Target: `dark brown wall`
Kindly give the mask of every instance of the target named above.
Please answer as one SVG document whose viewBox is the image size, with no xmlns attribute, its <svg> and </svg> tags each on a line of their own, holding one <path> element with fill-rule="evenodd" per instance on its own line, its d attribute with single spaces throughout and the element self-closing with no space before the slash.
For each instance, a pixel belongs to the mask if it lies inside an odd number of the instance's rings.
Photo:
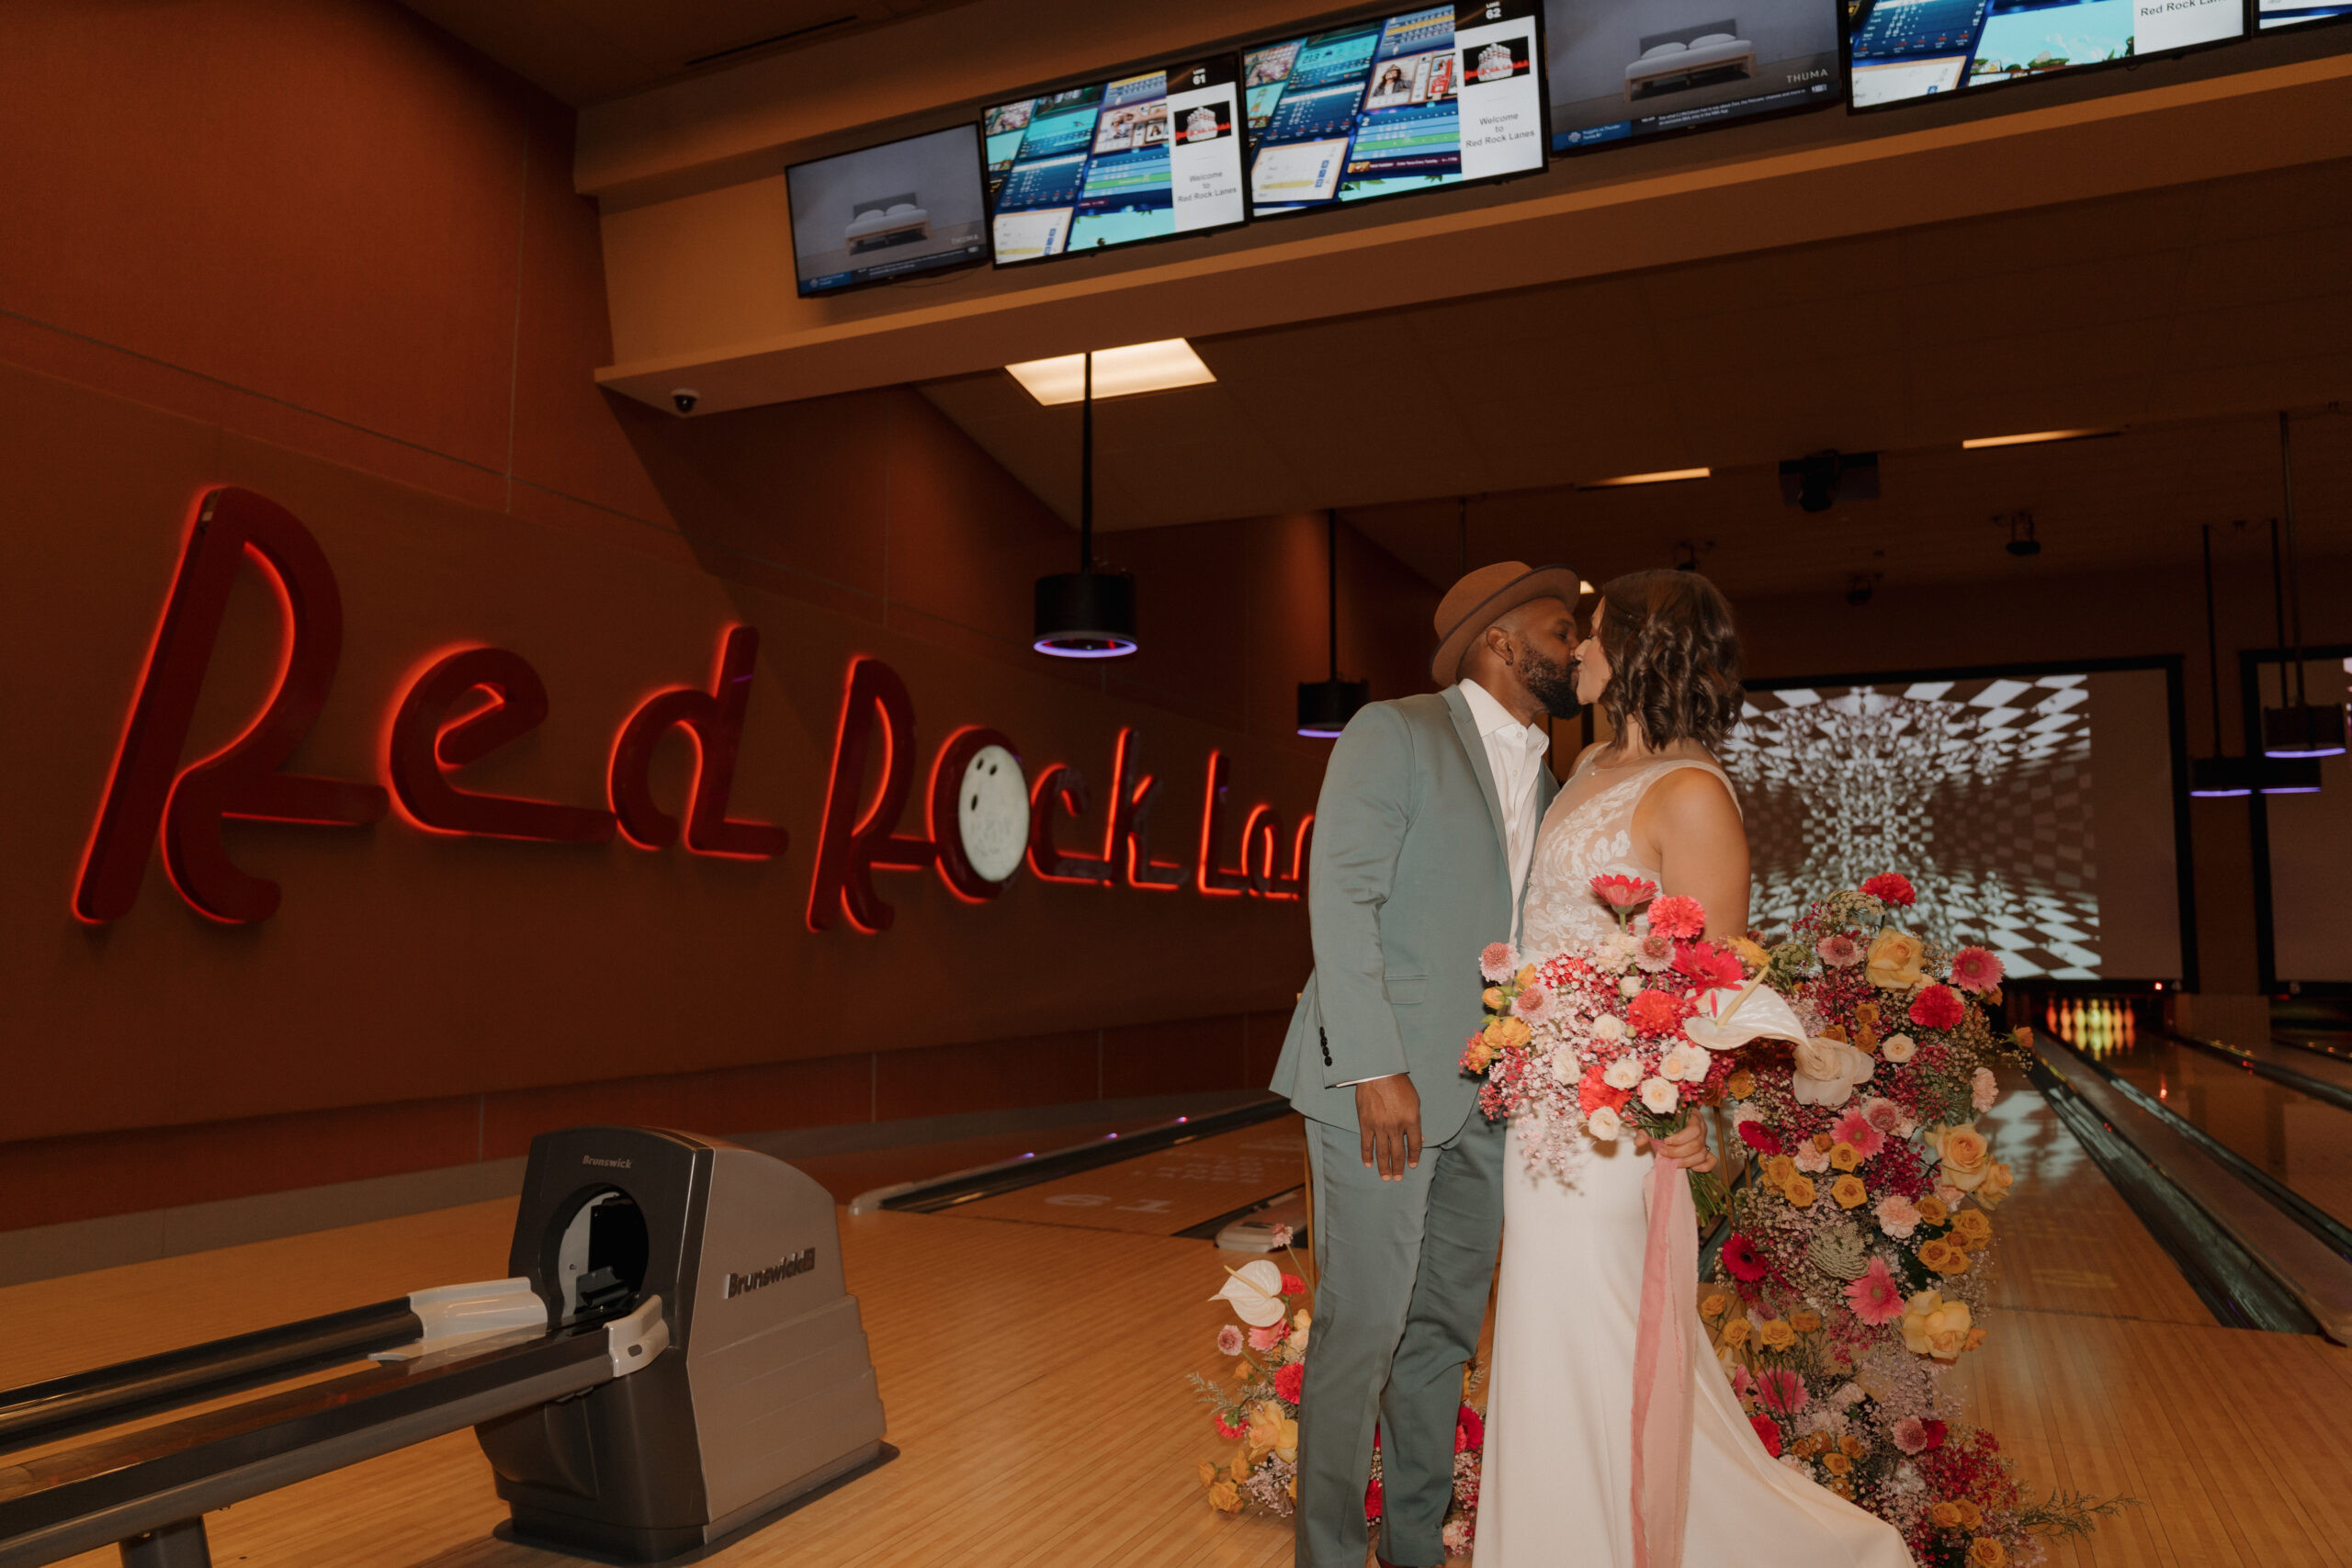
<svg viewBox="0 0 2352 1568">
<path fill-rule="evenodd" d="M 995 904 L 964 907 L 929 874 L 883 874 L 899 920 L 885 935 L 808 931 L 803 916 L 845 664 L 860 652 L 888 659 L 911 687 L 923 755 L 956 723 L 1004 728 L 1034 763 L 1068 760 L 1102 784 L 1117 729 L 1133 725 L 1165 789 L 1160 841 L 1190 859 L 1208 750 L 1229 755 L 1237 806 L 1270 799 L 1293 820 L 1311 805 L 1325 751 L 1289 734 L 1293 682 L 1322 675 L 1323 529 L 1305 516 L 1115 538 L 1104 552 L 1142 573 L 1147 651 L 1125 665 L 1070 669 L 1026 651 L 1029 580 L 1071 555 L 1071 534 L 912 392 L 883 392 L 685 423 L 605 400 L 590 376 L 608 357 L 594 212 L 568 190 L 570 113 L 389 4 L 225 0 L 207 6 L 31 5 L 0 14 L 0 457 L 11 477 L 16 568 L 0 597 L 12 765 L 0 777 L 0 976 L 12 1091 L 0 1107 L 0 1181 L 19 1225 L 513 1154 L 537 1129 L 596 1118 L 673 1122 L 720 1134 L 1261 1083 L 1306 956 L 1300 906 L 1018 882 Z M 250 486 L 290 507 L 317 535 L 341 580 L 347 638 L 333 692 L 295 766 L 375 779 L 390 702 L 428 655 L 473 640 L 524 652 L 551 692 L 547 724 L 479 769 L 480 785 L 595 804 L 615 729 L 650 691 L 707 679 L 719 629 L 741 620 L 763 637 L 734 804 L 791 830 L 788 854 L 758 865 L 614 845 L 575 848 L 431 837 L 392 819 L 361 830 L 233 824 L 232 853 L 286 888 L 274 920 L 232 929 L 198 918 L 153 866 L 137 907 L 105 929 L 77 925 L 66 903 L 196 495 L 215 483 Z M 1343 532 L 1342 662 L 1386 696 L 1415 688 L 1434 593 L 1374 547 Z M 269 688 L 278 612 L 251 572 L 235 592 L 188 754 L 235 734 Z M 688 759 L 671 740 L 660 773 L 676 801 Z"/>
</svg>

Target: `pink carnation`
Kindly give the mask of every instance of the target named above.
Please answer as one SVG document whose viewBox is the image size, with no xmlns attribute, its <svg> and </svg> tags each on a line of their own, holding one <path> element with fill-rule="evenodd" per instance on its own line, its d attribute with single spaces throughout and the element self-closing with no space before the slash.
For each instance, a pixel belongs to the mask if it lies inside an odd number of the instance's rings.
<svg viewBox="0 0 2352 1568">
<path fill-rule="evenodd" d="M 1238 1358 L 1243 1349 L 1244 1338 L 1241 1330 L 1236 1325 L 1228 1324 L 1220 1328 L 1217 1337 L 1217 1348 L 1220 1355 L 1228 1358 Z"/>
<path fill-rule="evenodd" d="M 1850 967 L 1860 963 L 1864 955 L 1862 948 L 1850 935 L 1838 933 L 1821 939 L 1815 945 L 1815 952 L 1824 962 L 1833 967 Z"/>
<path fill-rule="evenodd" d="M 1273 1387 L 1278 1397 L 1286 1403 L 1295 1405 L 1298 1403 L 1302 1393 L 1305 1371 L 1303 1361 L 1292 1361 L 1277 1370 L 1273 1378 Z"/>
<path fill-rule="evenodd" d="M 1732 1368 L 1729 1381 L 1736 1398 L 1744 1401 L 1748 1398 L 1753 1390 L 1753 1379 L 1745 1363 L 1736 1363 Z"/>
<path fill-rule="evenodd" d="M 1833 1125 L 1832 1135 L 1836 1140 L 1850 1145 L 1862 1158 L 1868 1159 L 1879 1154 L 1884 1145 L 1884 1134 L 1868 1117 L 1863 1107 L 1856 1106 L 1847 1110 Z"/>
<path fill-rule="evenodd" d="M 1844 1294 L 1856 1317 L 1870 1326 L 1880 1326 L 1902 1318 L 1906 1302 L 1900 1286 L 1891 1274 L 1883 1257 L 1873 1256 L 1865 1272 L 1847 1286 Z"/>
<path fill-rule="evenodd" d="M 1907 1239 L 1914 1234 L 1920 1220 L 1918 1210 L 1910 1200 L 1898 1193 L 1889 1193 L 1882 1198 L 1874 1208 L 1882 1229 L 1889 1235 L 1898 1240 Z"/>
<path fill-rule="evenodd" d="M 1668 896 L 1656 899 L 1650 906 L 1648 913 L 1651 931 L 1681 940 L 1696 939 L 1702 934 L 1705 925 L 1704 907 L 1696 899 L 1684 896 Z"/>
<path fill-rule="evenodd" d="M 1972 1106 L 1979 1113 L 1989 1111 L 1998 1099 L 2000 1090 L 1996 1077 L 1989 1068 L 1978 1066 L 1972 1077 Z"/>
<path fill-rule="evenodd" d="M 1283 1324 L 1278 1322 L 1274 1325 L 1251 1328 L 1248 1337 L 1250 1348 L 1262 1354 L 1272 1350 L 1281 1343 L 1284 1336 Z"/>
<path fill-rule="evenodd" d="M 2001 959 L 1982 946 L 1968 946 L 1961 949 L 1951 962 L 1952 983 L 1971 994 L 1983 995 L 1997 987 L 2005 974 Z"/>
<path fill-rule="evenodd" d="M 1498 942 L 1487 944 L 1481 952 L 1480 967 L 1482 977 L 1490 983 L 1498 983 L 1509 979 L 1520 967 L 1518 953 L 1510 943 Z"/>
</svg>

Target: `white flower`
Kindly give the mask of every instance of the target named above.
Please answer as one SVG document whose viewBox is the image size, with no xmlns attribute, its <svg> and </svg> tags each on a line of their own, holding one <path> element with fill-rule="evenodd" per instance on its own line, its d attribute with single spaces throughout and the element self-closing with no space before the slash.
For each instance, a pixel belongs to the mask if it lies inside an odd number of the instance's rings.
<svg viewBox="0 0 2352 1568">
<path fill-rule="evenodd" d="M 1640 940 L 1622 931 L 1613 932 L 1603 940 L 1596 953 L 1597 966 L 1605 972 L 1622 972 L 1631 960 Z"/>
<path fill-rule="evenodd" d="M 1898 1064 L 1909 1061 L 1915 1055 L 1917 1048 L 1916 1043 L 1908 1034 L 1897 1033 L 1886 1038 L 1881 1044 L 1881 1054 L 1890 1062 Z"/>
<path fill-rule="evenodd" d="M 1833 1402 L 1842 1407 L 1849 1407 L 1864 1399 L 1866 1395 L 1857 1383 L 1849 1381 L 1839 1386 L 1830 1396 Z"/>
<path fill-rule="evenodd" d="M 1621 995 L 1629 998 L 1639 994 L 1644 987 L 1644 980 L 1638 976 L 1630 975 L 1621 979 L 1619 987 Z"/>
<path fill-rule="evenodd" d="M 1794 1047 L 1792 1088 L 1797 1103 L 1834 1108 L 1847 1103 L 1856 1086 L 1871 1078 L 1876 1066 L 1871 1055 L 1846 1043 L 1823 1037 L 1809 1039 Z"/>
<path fill-rule="evenodd" d="M 1664 1115 L 1675 1110 L 1679 1102 L 1679 1091 L 1674 1084 L 1661 1077 L 1646 1078 L 1640 1086 L 1639 1096 L 1643 1102 L 1654 1114 Z"/>
<path fill-rule="evenodd" d="M 1612 1043 L 1624 1038 L 1627 1032 L 1623 1021 L 1614 1014 L 1603 1013 L 1592 1021 L 1589 1032 L 1594 1039 L 1605 1043 Z M 1616 1087 L 1630 1087 L 1628 1084 Z"/>
<path fill-rule="evenodd" d="M 1622 1120 L 1617 1111 L 1605 1105 L 1597 1107 L 1586 1116 L 1586 1130 L 1597 1141 L 1607 1143 L 1614 1142 L 1622 1135 L 1623 1129 Z"/>
<path fill-rule="evenodd" d="M 1742 1101 L 1734 1108 L 1732 1121 L 1735 1128 L 1745 1122 L 1762 1121 L 1761 1111 L 1750 1101 Z"/>
<path fill-rule="evenodd" d="M 1229 1302 L 1238 1318 L 1254 1327 L 1269 1327 L 1283 1321 L 1286 1312 L 1280 1294 L 1283 1276 L 1277 1264 L 1261 1258 L 1230 1270 L 1227 1284 L 1211 1299 Z"/>
<path fill-rule="evenodd" d="M 1659 1065 L 1659 1073 L 1666 1078 L 1695 1083 L 1704 1080 L 1709 1069 L 1709 1058 L 1703 1050 L 1691 1045 L 1677 1044 L 1665 1054 Z"/>
<path fill-rule="evenodd" d="M 1620 1055 L 1609 1063 L 1602 1072 L 1603 1082 L 1612 1089 L 1630 1090 L 1636 1087 L 1642 1077 L 1642 1067 L 1637 1058 L 1630 1054 Z"/>
</svg>

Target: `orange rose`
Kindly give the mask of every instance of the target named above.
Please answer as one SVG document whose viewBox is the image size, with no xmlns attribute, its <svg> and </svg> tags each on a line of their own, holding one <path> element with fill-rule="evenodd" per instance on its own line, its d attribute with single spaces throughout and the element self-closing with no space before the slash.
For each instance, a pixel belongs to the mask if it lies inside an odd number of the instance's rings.
<svg viewBox="0 0 2352 1568">
<path fill-rule="evenodd" d="M 1861 1161 L 1859 1152 L 1851 1144 L 1840 1141 L 1835 1144 L 1829 1152 L 1829 1163 L 1834 1169 L 1843 1172 L 1854 1171 Z"/>
<path fill-rule="evenodd" d="M 1983 1514 L 1977 1505 L 1965 1497 L 1952 1500 L 1961 1522 L 1961 1528 L 1973 1532 L 1982 1527 Z"/>
<path fill-rule="evenodd" d="M 1937 1179 L 1967 1192 L 1980 1188 L 1989 1177 L 1989 1140 L 1970 1122 L 1928 1130 L 1926 1140 L 1928 1150 L 1937 1155 L 1942 1164 Z"/>
<path fill-rule="evenodd" d="M 1946 1529 L 1957 1529 L 1960 1524 L 1960 1517 L 1956 1504 L 1948 1500 L 1939 1502 L 1932 1506 L 1929 1514 L 1930 1520 L 1937 1528 Z"/>
<path fill-rule="evenodd" d="M 1842 1452 L 1830 1452 L 1823 1458 L 1822 1464 L 1832 1475 L 1843 1477 L 1852 1470 L 1852 1460 Z"/>
<path fill-rule="evenodd" d="M 1930 1196 L 1919 1200 L 1916 1206 L 1922 1223 L 1931 1225 L 1942 1225 L 1951 1214 L 1947 1205 L 1939 1199 Z"/>
<path fill-rule="evenodd" d="M 1720 1337 L 1720 1343 L 1725 1347 L 1736 1349 L 1744 1347 L 1748 1339 L 1752 1326 L 1746 1315 L 1735 1315 L 1725 1324 Z"/>
<path fill-rule="evenodd" d="M 1762 1168 L 1762 1177 L 1767 1185 L 1775 1188 L 1783 1186 L 1798 1174 L 1792 1159 L 1787 1155 L 1774 1155 L 1766 1159 Z"/>
<path fill-rule="evenodd" d="M 1834 1147 L 1836 1141 L 1832 1134 L 1825 1132 L 1815 1135 L 1813 1142 L 1816 1151 L 1826 1155 Z"/>
<path fill-rule="evenodd" d="M 1774 1351 L 1787 1350 L 1795 1341 L 1795 1330 L 1786 1320 L 1775 1318 L 1763 1323 L 1759 1331 L 1759 1337 L 1764 1347 Z"/>
<path fill-rule="evenodd" d="M 1868 1194 L 1865 1186 L 1858 1177 L 1849 1174 L 1838 1176 L 1831 1186 L 1831 1194 L 1840 1208 L 1850 1210 L 1857 1207 L 1867 1200 Z"/>
<path fill-rule="evenodd" d="M 1849 1433 L 1839 1439 L 1839 1450 L 1850 1458 L 1860 1458 L 1865 1450 L 1865 1446 L 1860 1439 Z"/>
<path fill-rule="evenodd" d="M 1992 1537 L 1980 1537 L 1971 1544 L 1968 1560 L 1970 1568 L 2006 1568 L 2007 1561 L 2006 1550 L 2001 1541 Z"/>
<path fill-rule="evenodd" d="M 1867 1026 L 1875 1026 L 1880 1021 L 1882 1015 L 1880 1006 L 1875 1000 L 1866 999 L 1855 1005 L 1854 1013 L 1857 1021 Z"/>
<path fill-rule="evenodd" d="M 1482 1006 L 1490 1012 L 1501 1010 L 1506 1002 L 1500 987 L 1489 985 L 1482 993 Z"/>
<path fill-rule="evenodd" d="M 1823 1321 L 1818 1314 L 1808 1307 L 1792 1313 L 1790 1320 L 1793 1328 L 1800 1333 L 1811 1333 L 1820 1330 Z"/>
<path fill-rule="evenodd" d="M 1719 1291 L 1711 1293 L 1701 1302 L 1702 1315 L 1711 1321 L 1723 1315 L 1729 1308 L 1733 1298 L 1726 1292 Z"/>
<path fill-rule="evenodd" d="M 1219 1482 L 1209 1487 L 1208 1499 L 1214 1508 L 1222 1513 L 1232 1514 L 1239 1512 L 1241 1501 L 1238 1487 L 1231 1482 Z"/>
<path fill-rule="evenodd" d="M 1989 1246 L 1993 1232 L 1988 1217 L 1980 1210 L 1969 1208 L 1953 1216 L 1952 1235 L 1967 1250 L 1975 1251 Z"/>
<path fill-rule="evenodd" d="M 1843 1025 L 1833 1023 L 1823 1030 L 1818 1038 L 1831 1040 L 1843 1043 L 1850 1043 L 1849 1033 Z"/>
<path fill-rule="evenodd" d="M 2013 1183 L 2013 1174 L 2009 1166 L 2003 1162 L 1991 1162 L 1984 1181 L 1977 1188 L 1974 1195 L 1977 1202 L 1987 1210 L 1995 1208 L 2008 1192 Z"/>
<path fill-rule="evenodd" d="M 1802 1209 L 1811 1207 L 1816 1197 L 1815 1185 L 1809 1178 L 1800 1175 L 1793 1177 L 1781 1187 L 1782 1194 L 1792 1206 Z"/>
<path fill-rule="evenodd" d="M 1755 1082 L 1752 1075 L 1747 1069 L 1740 1069 L 1733 1074 L 1726 1082 L 1726 1090 L 1731 1097 L 1736 1099 L 1747 1099 L 1755 1092 Z"/>
</svg>

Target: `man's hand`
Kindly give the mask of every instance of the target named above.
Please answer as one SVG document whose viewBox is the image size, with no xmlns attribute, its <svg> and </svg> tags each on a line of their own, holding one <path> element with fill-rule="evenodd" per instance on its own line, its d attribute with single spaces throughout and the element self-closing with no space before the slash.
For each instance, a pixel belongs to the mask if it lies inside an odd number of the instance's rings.
<svg viewBox="0 0 2352 1568">
<path fill-rule="evenodd" d="M 1637 1136 L 1637 1141 L 1650 1143 L 1659 1159 L 1672 1165 L 1703 1173 L 1712 1171 L 1717 1164 L 1717 1156 L 1708 1145 L 1703 1123 L 1694 1117 L 1680 1130 L 1663 1139 L 1652 1140 Z"/>
<path fill-rule="evenodd" d="M 1422 1145 L 1420 1109 L 1418 1093 L 1408 1075 L 1398 1074 L 1357 1083 L 1355 1089 L 1363 1164 L 1368 1168 L 1376 1167 L 1384 1180 L 1402 1180 L 1407 1168 L 1417 1168 Z"/>
</svg>

